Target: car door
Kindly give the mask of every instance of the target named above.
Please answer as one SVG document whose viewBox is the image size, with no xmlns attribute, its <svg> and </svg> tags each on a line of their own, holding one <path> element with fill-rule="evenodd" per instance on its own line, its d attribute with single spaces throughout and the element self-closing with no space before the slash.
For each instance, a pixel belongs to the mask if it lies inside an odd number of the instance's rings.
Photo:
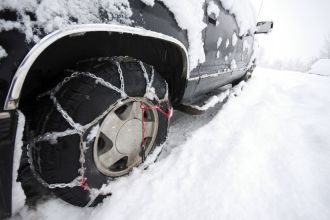
<svg viewBox="0 0 330 220">
<path fill-rule="evenodd" d="M 248 44 L 246 37 L 242 36 L 239 36 L 239 29 L 234 16 L 224 9 L 219 0 L 206 0 L 205 14 L 207 25 L 205 30 L 204 47 L 206 61 L 202 63 L 199 69 L 200 81 L 195 93 L 197 95 L 204 93 L 230 82 L 236 74 L 236 70 L 246 66 L 248 54 L 247 49 L 251 52 L 251 48 L 252 44 Z"/>
</svg>

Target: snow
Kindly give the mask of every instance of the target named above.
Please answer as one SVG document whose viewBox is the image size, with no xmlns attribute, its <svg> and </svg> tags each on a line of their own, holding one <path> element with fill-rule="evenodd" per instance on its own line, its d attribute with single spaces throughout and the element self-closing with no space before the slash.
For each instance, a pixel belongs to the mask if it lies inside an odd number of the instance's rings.
<svg viewBox="0 0 330 220">
<path fill-rule="evenodd" d="M 49 141 L 52 144 L 54 144 L 58 142 L 58 138 L 74 134 L 76 134 L 79 132 L 75 129 L 66 129 L 68 130 L 57 132 L 48 132 L 43 135 L 41 139 L 45 141 Z"/>
<path fill-rule="evenodd" d="M 226 47 L 227 49 L 230 43 L 228 38 L 226 41 Z"/>
<path fill-rule="evenodd" d="M 215 1 L 210 1 L 207 7 L 207 13 L 209 16 L 213 14 L 214 14 L 216 18 L 219 16 L 220 10 L 218 6 L 213 2 Z"/>
<path fill-rule="evenodd" d="M 320 59 L 314 63 L 309 71 L 309 73 L 313 74 L 317 74 L 326 76 L 330 76 L 330 59 Z"/>
<path fill-rule="evenodd" d="M 63 0 L 43 0 L 39 1 L 33 0 L 26 0 L 22 1 L 16 0 L 2 0 L 0 4 L 0 11 L 6 9 L 17 11 L 19 19 L 18 21 L 0 20 L 0 31 L 7 30 L 17 29 L 26 35 L 26 40 L 29 42 L 33 41 L 35 42 L 40 41 L 41 32 L 50 33 L 58 29 L 62 29 L 70 25 L 76 24 L 97 23 L 111 23 L 128 25 L 131 24 L 130 18 L 132 14 L 128 0 L 69 0 L 71 1 Z M 29 13 L 34 13 L 36 20 L 31 20 Z"/>
<path fill-rule="evenodd" d="M 245 84 L 244 80 L 243 82 L 242 82 L 233 88 L 227 89 L 219 94 L 211 96 L 204 104 L 203 106 L 191 105 L 189 106 L 197 110 L 202 111 L 206 111 L 214 107 L 218 104 L 224 102 L 226 98 L 227 98 L 230 96 L 236 96 L 242 89 Z"/>
<path fill-rule="evenodd" d="M 0 31 L 9 31 L 13 29 L 18 29 L 20 28 L 20 24 L 17 22 L 12 21 L 8 21 L 1 19 L 0 20 Z"/>
<path fill-rule="evenodd" d="M 0 60 L 6 57 L 7 57 L 8 54 L 7 53 L 5 49 L 0 45 Z"/>
<path fill-rule="evenodd" d="M 258 63 L 258 59 L 261 57 L 260 52 L 259 42 L 258 39 L 255 38 L 253 42 L 253 49 L 251 57 L 249 63 L 247 67 L 247 69 L 250 69 L 253 64 L 257 65 Z"/>
<path fill-rule="evenodd" d="M 237 35 L 235 34 L 237 33 L 233 33 L 232 40 L 232 45 L 235 47 L 237 43 L 238 39 Z"/>
<path fill-rule="evenodd" d="M 220 48 L 222 41 L 222 37 L 219 37 L 217 41 L 217 49 L 218 49 L 216 54 L 216 58 L 220 58 Z"/>
<path fill-rule="evenodd" d="M 13 163 L 12 190 L 12 213 L 14 214 L 24 207 L 25 201 L 25 195 L 23 190 L 21 186 L 21 183 L 16 181 L 17 179 L 18 172 L 17 172 L 19 168 L 22 151 L 23 141 L 22 142 L 24 128 L 25 124 L 25 117 L 22 112 L 18 111 L 18 120 L 17 131 L 15 139 L 14 159 Z"/>
<path fill-rule="evenodd" d="M 167 8 L 173 13 L 176 20 L 180 28 L 184 30 L 187 30 L 188 34 L 189 47 L 188 54 L 189 52 L 190 70 L 194 69 L 199 63 L 203 63 L 205 60 L 205 56 L 202 37 L 202 33 L 206 25 L 203 20 L 204 16 L 204 10 L 203 8 L 204 0 L 179 0 L 181 1 L 173 0 L 159 0 L 164 3 Z"/>
<path fill-rule="evenodd" d="M 141 0 L 142 2 L 149 6 L 153 7 L 155 3 L 154 0 Z"/>
<path fill-rule="evenodd" d="M 234 58 L 231 62 L 230 69 L 234 70 L 235 69 L 237 68 L 237 64 L 235 59 Z"/>
<path fill-rule="evenodd" d="M 242 36 L 248 33 L 254 33 L 256 24 L 256 12 L 254 7 L 251 3 L 250 0 L 220 0 L 224 8 L 228 10 L 230 13 L 235 15 L 239 28 L 239 35 Z"/>
<path fill-rule="evenodd" d="M 249 52 L 250 47 L 249 42 L 245 39 L 243 42 L 243 49 L 244 53 L 245 51 Z"/>
<path fill-rule="evenodd" d="M 97 135 L 99 131 L 100 127 L 99 128 L 99 124 L 98 124 L 93 127 L 92 128 L 90 131 L 90 132 L 87 136 L 87 142 L 89 142 L 93 140 Z"/>
<path fill-rule="evenodd" d="M 157 162 L 150 165 L 147 170 L 143 167 L 135 169 L 130 175 L 113 182 L 104 190 L 112 191 L 112 196 L 95 208 L 80 208 L 71 206 L 61 200 L 52 198 L 39 203 L 35 209 L 24 208 L 14 219 L 114 219 L 118 220 L 123 219 L 221 219 L 236 220 L 275 219 L 330 220 L 330 190 L 329 186 L 330 176 L 330 136 L 330 95 L 330 78 L 297 72 L 279 71 L 257 68 L 249 82 L 244 86 L 243 91 L 239 90 L 232 95 L 225 104 L 201 116 L 191 116 L 176 112 L 173 117 L 168 139 Z"/>
<path fill-rule="evenodd" d="M 219 37 L 217 41 L 217 48 L 218 50 L 222 42 L 222 37 Z"/>
</svg>

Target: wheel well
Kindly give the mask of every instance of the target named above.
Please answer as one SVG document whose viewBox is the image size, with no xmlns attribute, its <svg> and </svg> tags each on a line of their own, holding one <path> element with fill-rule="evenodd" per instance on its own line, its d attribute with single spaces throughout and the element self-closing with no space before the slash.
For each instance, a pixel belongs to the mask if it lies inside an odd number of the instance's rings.
<svg viewBox="0 0 330 220">
<path fill-rule="evenodd" d="M 26 77 L 22 90 L 19 108 L 26 114 L 34 108 L 37 96 L 53 87 L 64 78 L 68 74 L 63 70 L 70 69 L 74 69 L 77 62 L 84 59 L 100 57 L 123 56 L 130 56 L 140 60 L 153 66 L 165 79 L 168 82 L 172 101 L 174 105 L 179 102 L 183 95 L 186 81 L 186 61 L 185 56 L 178 46 L 170 42 L 164 40 L 148 37 L 125 33 L 109 32 L 89 32 L 84 34 L 67 36 L 55 42 L 42 52 L 33 64 Z"/>
</svg>

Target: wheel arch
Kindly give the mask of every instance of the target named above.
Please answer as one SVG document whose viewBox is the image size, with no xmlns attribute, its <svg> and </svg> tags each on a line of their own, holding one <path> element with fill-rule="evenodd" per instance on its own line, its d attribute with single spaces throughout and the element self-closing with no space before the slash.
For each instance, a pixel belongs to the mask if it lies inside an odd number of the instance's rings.
<svg viewBox="0 0 330 220">
<path fill-rule="evenodd" d="M 154 66 L 168 82 L 175 97 L 173 101 L 178 101 L 182 98 L 184 91 L 186 82 L 189 77 L 189 63 L 187 49 L 180 41 L 172 37 L 159 33 L 138 28 L 119 25 L 101 24 L 95 24 L 91 25 L 77 25 L 71 26 L 63 30 L 59 30 L 48 35 L 33 47 L 21 63 L 14 76 L 5 102 L 4 109 L 8 110 L 17 109 L 20 100 L 34 93 L 39 92 L 37 87 L 41 87 L 46 83 L 54 82 L 58 76 L 55 70 L 61 68 L 69 68 L 68 63 L 90 57 L 104 56 L 123 55 L 132 56 Z M 162 56 L 157 56 L 159 52 Z"/>
</svg>

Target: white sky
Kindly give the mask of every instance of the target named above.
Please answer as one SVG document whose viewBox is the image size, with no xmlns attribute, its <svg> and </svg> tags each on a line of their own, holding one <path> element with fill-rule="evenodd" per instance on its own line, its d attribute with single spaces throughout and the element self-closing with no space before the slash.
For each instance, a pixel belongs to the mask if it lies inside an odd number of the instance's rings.
<svg viewBox="0 0 330 220">
<path fill-rule="evenodd" d="M 295 59 L 308 60 L 312 57 L 318 56 L 320 49 L 323 45 L 325 36 L 330 32 L 330 0 L 264 0 L 263 6 L 258 20 L 274 20 L 274 29 L 271 34 L 260 37 L 260 45 L 264 50 L 266 60 L 271 61 L 277 59 L 283 60 L 288 59 Z M 251 0 L 257 8 L 257 11 L 262 0 Z"/>
</svg>

